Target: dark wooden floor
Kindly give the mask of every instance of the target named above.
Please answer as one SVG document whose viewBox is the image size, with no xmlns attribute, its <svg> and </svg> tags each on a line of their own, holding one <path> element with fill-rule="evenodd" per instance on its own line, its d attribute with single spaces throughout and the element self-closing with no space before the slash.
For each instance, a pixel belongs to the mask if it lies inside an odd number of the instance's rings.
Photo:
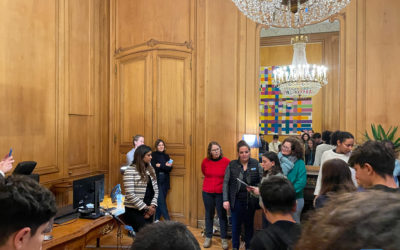
<svg viewBox="0 0 400 250">
<path fill-rule="evenodd" d="M 126 230 L 124 229 L 121 230 L 121 236 L 119 241 L 117 242 L 118 237 L 117 236 L 118 229 L 114 228 L 112 232 L 105 236 L 101 238 L 100 243 L 100 248 L 95 247 L 97 241 L 94 240 L 88 244 L 87 249 L 99 249 L 103 250 L 120 249 L 130 249 L 133 239 L 128 236 Z M 202 229 L 195 228 L 191 227 L 187 227 L 193 234 L 198 241 L 201 249 L 205 249 L 202 247 L 204 239 L 201 233 Z M 213 237 L 212 242 L 212 246 L 209 248 L 205 248 L 211 250 L 218 249 L 222 249 L 221 245 L 221 241 L 219 237 Z M 231 242 L 229 242 L 230 248 L 231 250 Z"/>
</svg>

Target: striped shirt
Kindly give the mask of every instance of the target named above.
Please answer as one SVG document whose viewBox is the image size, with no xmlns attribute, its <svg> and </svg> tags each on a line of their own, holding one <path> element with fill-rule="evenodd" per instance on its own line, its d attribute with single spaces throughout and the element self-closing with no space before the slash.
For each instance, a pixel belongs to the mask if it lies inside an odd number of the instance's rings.
<svg viewBox="0 0 400 250">
<path fill-rule="evenodd" d="M 124 205 L 127 207 L 134 208 L 140 210 L 144 209 L 147 205 L 145 204 L 143 200 L 146 192 L 147 182 L 141 180 L 141 176 L 137 170 L 135 165 L 127 167 L 127 168 L 123 176 L 123 179 L 125 191 L 125 198 Z M 158 192 L 157 180 L 150 175 L 150 171 L 155 175 L 154 170 L 152 166 L 147 166 L 146 170 L 146 174 L 151 178 L 152 185 L 154 190 L 154 196 L 150 204 L 157 206 L 157 201 L 159 190 Z"/>
</svg>

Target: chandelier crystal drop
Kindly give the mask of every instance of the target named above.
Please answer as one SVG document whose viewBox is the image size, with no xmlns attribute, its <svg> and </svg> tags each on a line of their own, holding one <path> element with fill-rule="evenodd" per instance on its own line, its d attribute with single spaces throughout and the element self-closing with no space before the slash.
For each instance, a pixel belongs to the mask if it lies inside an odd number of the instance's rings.
<svg viewBox="0 0 400 250">
<path fill-rule="evenodd" d="M 316 23 L 321 22 L 336 14 L 344 8 L 352 0 L 232 0 L 241 12 L 242 12 L 249 18 L 255 22 L 269 26 L 280 27 L 288 27 L 297 28 Z"/>
<path fill-rule="evenodd" d="M 281 66 L 277 68 L 273 71 L 273 82 L 280 90 L 283 96 L 287 98 L 302 98 L 314 96 L 318 92 L 321 87 L 327 84 L 327 69 L 325 66 L 317 65 L 309 65 L 307 62 L 305 48 L 308 41 L 308 37 L 304 35 L 292 37 L 291 42 L 294 51 L 292 63 L 291 65 Z"/>
</svg>

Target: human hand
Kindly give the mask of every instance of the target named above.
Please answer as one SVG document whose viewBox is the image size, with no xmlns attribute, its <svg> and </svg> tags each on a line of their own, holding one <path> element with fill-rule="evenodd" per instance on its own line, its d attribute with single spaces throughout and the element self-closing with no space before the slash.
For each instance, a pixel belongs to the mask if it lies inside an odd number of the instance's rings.
<svg viewBox="0 0 400 250">
<path fill-rule="evenodd" d="M 223 206 L 225 210 L 229 210 L 230 209 L 230 205 L 229 201 L 225 201 L 224 203 L 223 201 Z"/>
<path fill-rule="evenodd" d="M 313 202 L 313 206 L 315 209 L 316 204 L 316 200 L 318 197 L 318 195 L 314 197 Z"/>
<path fill-rule="evenodd" d="M 247 189 L 247 191 L 252 193 L 256 195 L 259 195 L 259 188 L 258 187 L 250 186 L 249 186 L 245 189 Z"/>
<path fill-rule="evenodd" d="M 155 214 L 156 210 L 156 206 L 155 205 L 151 205 L 150 208 L 150 212 L 151 210 L 152 214 Z"/>
<path fill-rule="evenodd" d="M 160 167 L 161 165 L 162 164 L 158 163 L 157 162 L 156 167 Z"/>
<path fill-rule="evenodd" d="M 173 164 L 166 162 L 168 163 L 165 163 L 166 166 L 171 167 L 172 165 Z"/>
<path fill-rule="evenodd" d="M 12 169 L 12 165 L 14 162 L 13 156 L 8 156 L 8 155 L 4 157 L 0 162 L 0 170 L 5 174 L 11 170 Z"/>
</svg>

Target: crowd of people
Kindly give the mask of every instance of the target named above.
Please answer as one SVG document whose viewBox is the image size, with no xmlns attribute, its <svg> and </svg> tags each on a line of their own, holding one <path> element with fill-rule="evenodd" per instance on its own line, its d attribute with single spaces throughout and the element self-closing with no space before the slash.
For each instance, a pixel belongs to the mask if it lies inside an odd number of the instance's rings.
<svg viewBox="0 0 400 250">
<path fill-rule="evenodd" d="M 322 134 L 317 133 L 286 137 L 281 144 L 276 135 L 269 145 L 269 150 L 265 149 L 261 157 L 261 162 L 251 157 L 250 147 L 243 139 L 237 143 L 237 159 L 230 160 L 224 156 L 221 144 L 212 140 L 207 147 L 207 155 L 201 163 L 201 170 L 204 176 L 202 194 L 205 211 L 205 238 L 203 248 L 211 247 L 212 243 L 215 210 L 217 212 L 222 248 L 229 249 L 228 226 L 231 220 L 232 249 L 239 249 L 243 240 L 246 249 L 398 249 L 398 237 L 400 221 L 400 198 L 399 189 L 395 177 L 400 170 L 396 169 L 398 156 L 394 149 L 393 143 L 386 141 L 368 141 L 353 148 L 355 139 L 351 133 L 343 131 L 330 132 L 325 130 Z M 144 136 L 136 135 L 133 141 L 134 147 L 127 156 L 128 165 L 124 170 L 123 176 L 125 191 L 125 222 L 133 227 L 137 234 L 131 249 L 200 249 L 199 243 L 190 231 L 182 223 L 170 221 L 166 201 L 166 197 L 170 187 L 169 178 L 173 163 L 166 151 L 166 143 L 160 139 L 156 140 L 153 149 L 144 144 Z M 4 176 L 12 168 L 13 158 L 6 156 L 0 163 L 0 208 L 2 212 L 0 222 L 0 249 L 40 249 L 43 239 L 43 235 L 51 230 L 52 220 L 56 212 L 55 199 L 51 191 L 26 176 Z M 306 165 L 310 165 L 308 159 L 314 159 L 313 164 L 321 164 L 315 191 L 315 209 L 305 222 L 301 222 L 301 214 L 304 204 L 304 190 L 307 180 Z M 254 217 L 256 209 L 263 209 L 262 230 L 254 233 Z"/>
<path fill-rule="evenodd" d="M 228 224 L 231 223 L 232 249 L 239 249 L 243 240 L 246 249 L 290 249 L 295 247 L 297 240 L 302 244 L 310 243 L 302 240 L 300 224 L 302 211 L 304 206 L 304 191 L 307 181 L 306 165 L 315 165 L 320 166 L 315 192 L 314 204 L 317 212 L 335 201 L 342 194 L 355 195 L 359 192 L 374 189 L 397 192 L 398 188 L 393 175 L 396 156 L 392 145 L 386 142 L 368 142 L 359 146 L 353 152 L 354 138 L 350 132 L 342 131 L 315 133 L 308 131 L 299 136 L 289 136 L 280 143 L 278 135 L 274 135 L 271 143 L 261 140 L 260 159 L 251 158 L 250 147 L 243 139 L 237 143 L 237 159 L 230 160 L 224 156 L 221 144 L 212 140 L 207 147 L 207 155 L 201 163 L 201 169 L 204 176 L 202 194 L 205 211 L 204 248 L 211 247 L 213 240 L 215 210 L 218 218 L 222 249 L 229 249 L 228 232 Z M 128 217 L 135 217 L 129 215 L 129 210 L 133 209 L 144 218 L 140 224 L 134 220 L 130 221 L 137 232 L 146 224 L 153 221 L 145 218 L 147 214 L 152 215 L 153 207 L 161 212 L 155 216 L 156 222 L 163 216 L 165 220 L 170 220 L 165 200 L 169 187 L 169 173 L 173 167 L 168 162 L 170 158 L 165 152 L 165 141 L 156 140 L 154 153 L 150 153 L 150 148 L 144 145 L 137 146 L 134 139 L 134 160 L 124 173 L 124 183 L 126 187 L 126 196 L 125 205 L 128 209 Z M 262 224 L 264 229 L 254 235 L 254 216 L 257 209 L 263 209 Z M 132 184 L 137 185 L 134 191 L 130 188 Z M 140 139 L 143 145 L 144 139 L 141 135 Z M 386 158 L 386 167 L 382 168 Z"/>
</svg>

